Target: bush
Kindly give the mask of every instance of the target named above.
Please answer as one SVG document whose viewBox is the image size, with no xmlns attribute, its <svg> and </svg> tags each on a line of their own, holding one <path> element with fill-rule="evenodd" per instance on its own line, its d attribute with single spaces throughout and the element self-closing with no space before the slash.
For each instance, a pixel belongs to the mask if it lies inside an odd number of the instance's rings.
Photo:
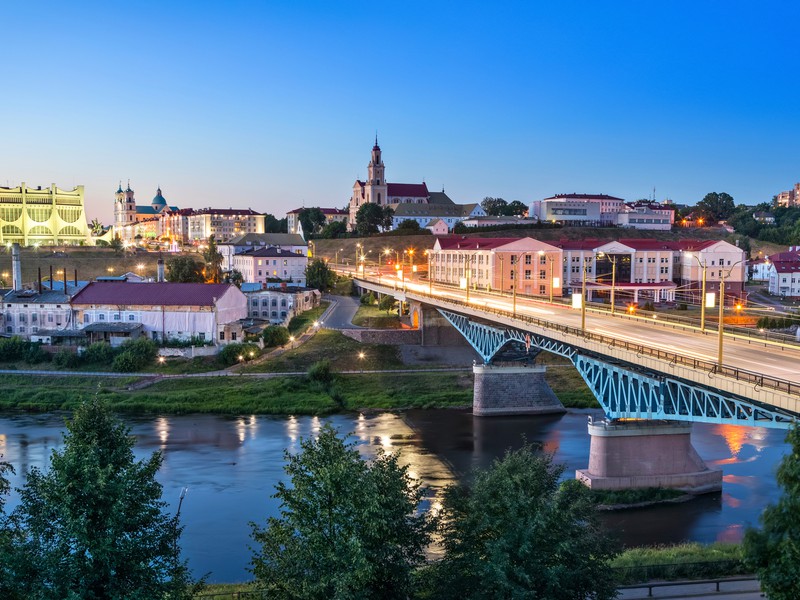
<svg viewBox="0 0 800 600">
<path fill-rule="evenodd" d="M 30 343 L 16 336 L 8 339 L 0 339 L 0 361 L 6 362 L 20 360 L 24 358 L 28 350 Z"/>
<path fill-rule="evenodd" d="M 286 327 L 278 326 L 269 326 L 262 332 L 262 339 L 265 347 L 273 347 L 282 346 L 288 343 L 290 336 L 289 331 Z"/>
<path fill-rule="evenodd" d="M 52 361 L 54 365 L 59 368 L 74 368 L 79 366 L 82 362 L 81 357 L 67 349 L 61 349 L 53 356 Z"/>
<path fill-rule="evenodd" d="M 394 297 L 388 295 L 384 295 L 381 299 L 379 305 L 379 309 L 384 311 L 389 312 L 394 308 L 396 302 Z"/>
<path fill-rule="evenodd" d="M 261 353 L 260 348 L 253 344 L 242 344 L 235 343 L 226 345 L 219 355 L 219 360 L 226 366 L 230 366 L 241 362 L 239 358 L 241 355 L 245 361 L 259 357 Z"/>
<path fill-rule="evenodd" d="M 366 305 L 370 306 L 376 304 L 376 297 L 374 293 L 370 291 L 370 292 L 362 295 L 360 301 L 362 305 Z"/>
<path fill-rule="evenodd" d="M 158 352 L 158 348 L 156 343 L 144 337 L 140 337 L 136 339 L 129 339 L 122 344 L 121 348 L 123 352 L 129 352 L 141 362 L 142 366 L 146 365 L 154 361 Z"/>
<path fill-rule="evenodd" d="M 82 356 L 83 360 L 87 363 L 101 365 L 111 365 L 118 351 L 106 342 L 95 342 L 87 347 Z"/>
<path fill-rule="evenodd" d="M 29 343 L 24 359 L 27 364 L 37 364 L 43 362 L 47 362 L 51 360 L 51 355 L 42 349 L 40 343 Z"/>
<path fill-rule="evenodd" d="M 140 370 L 144 366 L 136 355 L 129 351 L 123 351 L 114 358 L 112 365 L 115 372 L 134 372 Z"/>
<path fill-rule="evenodd" d="M 331 368 L 330 362 L 326 359 L 315 362 L 311 365 L 307 372 L 308 381 L 319 383 L 327 387 L 333 381 L 335 376 Z"/>
</svg>

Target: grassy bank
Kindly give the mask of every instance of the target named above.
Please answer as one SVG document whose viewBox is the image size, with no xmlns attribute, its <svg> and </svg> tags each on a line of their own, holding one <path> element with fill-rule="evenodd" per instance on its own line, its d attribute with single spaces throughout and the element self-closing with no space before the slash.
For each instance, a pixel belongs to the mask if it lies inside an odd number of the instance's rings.
<svg viewBox="0 0 800 600">
<path fill-rule="evenodd" d="M 401 328 L 401 322 L 396 313 L 387 313 L 386 311 L 379 309 L 377 305 L 361 305 L 352 319 L 352 323 L 358 326 L 376 329 L 397 329 Z"/>
<path fill-rule="evenodd" d="M 742 563 L 742 548 L 740 544 L 716 543 L 705 545 L 696 542 L 671 546 L 664 546 L 633 548 L 626 550 L 613 560 L 610 566 L 617 572 L 619 584 L 633 584 L 657 579 L 672 580 L 723 577 L 748 573 Z"/>
<path fill-rule="evenodd" d="M 164 380 L 139 390 L 126 390 L 137 378 L 112 379 L 74 376 L 39 378 L 12 375 L 0 377 L 4 392 L 0 398 L 0 408 L 42 412 L 74 409 L 81 400 L 96 393 L 108 401 L 115 411 L 129 413 L 165 413 L 272 414 L 326 414 L 343 410 L 421 408 L 437 408 L 470 405 L 472 396 L 472 381 L 468 373 L 401 373 L 394 374 L 359 374 L 338 376 L 331 389 L 337 390 L 335 395 L 303 376 L 263 378 L 233 376 L 223 377 L 198 377 Z"/>
</svg>

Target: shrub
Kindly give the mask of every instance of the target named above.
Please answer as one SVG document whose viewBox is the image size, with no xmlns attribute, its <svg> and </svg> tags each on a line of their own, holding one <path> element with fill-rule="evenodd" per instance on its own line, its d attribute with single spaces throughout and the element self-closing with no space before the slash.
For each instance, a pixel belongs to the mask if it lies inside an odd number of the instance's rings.
<svg viewBox="0 0 800 600">
<path fill-rule="evenodd" d="M 0 339 L 0 361 L 14 361 L 23 359 L 29 347 L 30 343 L 16 336 L 8 339 Z"/>
<path fill-rule="evenodd" d="M 361 304 L 370 306 L 376 304 L 376 295 L 371 291 L 361 296 Z"/>
<path fill-rule="evenodd" d="M 265 347 L 273 347 L 285 345 L 289 340 L 290 335 L 289 331 L 286 327 L 278 326 L 269 326 L 262 332 L 262 339 Z"/>
<path fill-rule="evenodd" d="M 114 358 L 113 363 L 113 370 L 119 372 L 134 372 L 140 370 L 144 366 L 136 355 L 129 351 L 123 351 Z"/>
<path fill-rule="evenodd" d="M 381 299 L 379 305 L 379 309 L 384 311 L 389 312 L 394 308 L 396 302 L 394 297 L 388 295 L 384 295 Z"/>
<path fill-rule="evenodd" d="M 47 362 L 51 360 L 51 355 L 42 349 L 40 343 L 29 343 L 24 359 L 27 364 L 37 364 L 43 362 Z"/>
<path fill-rule="evenodd" d="M 253 344 L 242 344 L 235 343 L 226 345 L 219 355 L 219 360 L 226 366 L 230 366 L 240 362 L 239 356 L 243 356 L 245 361 L 260 356 L 261 352 L 260 348 Z"/>
<path fill-rule="evenodd" d="M 59 368 L 74 368 L 80 365 L 82 361 L 81 357 L 67 349 L 60 349 L 53 357 L 52 361 L 54 365 Z"/>
<path fill-rule="evenodd" d="M 95 342 L 87 347 L 82 356 L 83 359 L 86 363 L 102 365 L 111 365 L 118 351 L 106 342 Z"/>
<path fill-rule="evenodd" d="M 139 360 L 143 366 L 154 361 L 158 352 L 158 347 L 154 342 L 144 337 L 134 339 L 130 339 L 124 342 L 121 347 L 123 352 L 129 352 Z"/>
<path fill-rule="evenodd" d="M 327 387 L 334 379 L 335 376 L 331 368 L 330 360 L 325 359 L 313 363 L 309 368 L 307 372 L 307 376 L 310 381 L 319 383 Z"/>
</svg>

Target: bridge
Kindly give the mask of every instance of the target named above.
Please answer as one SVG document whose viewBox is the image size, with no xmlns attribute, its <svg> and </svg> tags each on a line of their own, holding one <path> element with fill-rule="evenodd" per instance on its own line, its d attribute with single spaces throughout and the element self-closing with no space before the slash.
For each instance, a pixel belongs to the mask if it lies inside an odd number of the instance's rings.
<svg viewBox="0 0 800 600">
<path fill-rule="evenodd" d="M 463 335 L 485 362 L 475 366 L 475 415 L 537 413 L 564 409 L 543 390 L 543 369 L 495 366 L 493 360 L 510 345 L 534 354 L 543 350 L 569 358 L 597 399 L 608 421 L 588 425 L 593 442 L 589 468 L 577 476 L 593 487 L 634 487 L 665 485 L 703 491 L 721 486 L 721 472 L 708 470 L 690 446 L 689 435 L 693 421 L 779 428 L 791 427 L 800 412 L 800 346 L 790 342 L 766 339 L 757 332 L 704 330 L 692 324 L 617 313 L 590 307 L 582 309 L 535 299 L 463 290 L 426 281 L 406 282 L 360 274 L 356 279 L 357 286 L 409 303 L 413 321 L 423 329 L 440 315 Z M 646 473 L 631 468 L 635 455 L 642 455 Z M 663 472 L 677 469 L 681 472 L 665 478 Z M 617 465 L 608 465 L 611 454 L 616 456 Z"/>
</svg>

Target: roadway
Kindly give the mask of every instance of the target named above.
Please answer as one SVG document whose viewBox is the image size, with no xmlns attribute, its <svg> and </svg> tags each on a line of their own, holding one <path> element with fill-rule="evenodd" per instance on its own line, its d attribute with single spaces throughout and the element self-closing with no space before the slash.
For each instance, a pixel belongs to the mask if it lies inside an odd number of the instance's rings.
<svg viewBox="0 0 800 600">
<path fill-rule="evenodd" d="M 586 331 L 696 359 L 715 363 L 718 358 L 718 331 L 708 329 L 704 334 L 698 327 L 630 316 L 625 313 L 612 316 L 609 312 L 586 308 Z M 723 365 L 730 367 L 760 374 L 800 385 L 800 346 L 790 344 L 744 338 L 725 333 L 723 348 Z M 518 295 L 516 301 L 516 313 L 576 328 L 581 328 L 581 311 L 563 304 L 525 298 Z M 513 312 L 513 298 L 508 294 L 501 296 L 496 293 L 470 291 L 468 304 L 475 309 L 483 308 Z M 406 283 L 407 292 L 412 295 L 416 293 L 464 302 L 466 297 L 465 290 L 410 281 Z M 391 286 L 396 280 L 383 276 L 380 283 Z M 377 283 L 377 277 L 368 276 L 368 280 Z M 486 317 L 491 320 L 491 313 Z"/>
</svg>

